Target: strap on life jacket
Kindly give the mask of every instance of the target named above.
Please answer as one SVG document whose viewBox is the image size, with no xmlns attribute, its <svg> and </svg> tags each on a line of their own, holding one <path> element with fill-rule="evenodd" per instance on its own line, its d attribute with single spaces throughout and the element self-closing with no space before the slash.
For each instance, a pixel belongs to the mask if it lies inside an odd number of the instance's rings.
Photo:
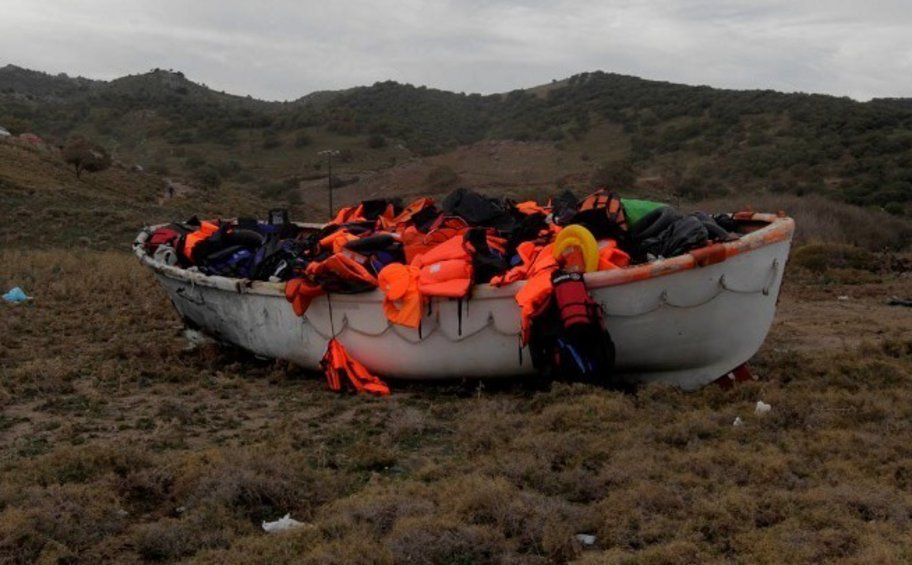
<svg viewBox="0 0 912 565">
<path fill-rule="evenodd" d="M 585 198 L 579 205 L 578 211 L 585 211 L 595 209 L 604 208 L 608 207 L 609 197 L 604 190 L 600 190 Z"/>
<path fill-rule="evenodd" d="M 326 352 L 321 362 L 329 389 L 338 392 L 342 391 L 343 386 L 352 388 L 356 393 L 368 393 L 380 396 L 386 396 L 390 394 L 390 390 L 388 386 L 359 362 L 351 357 L 343 346 L 335 337 L 328 342 Z"/>
</svg>

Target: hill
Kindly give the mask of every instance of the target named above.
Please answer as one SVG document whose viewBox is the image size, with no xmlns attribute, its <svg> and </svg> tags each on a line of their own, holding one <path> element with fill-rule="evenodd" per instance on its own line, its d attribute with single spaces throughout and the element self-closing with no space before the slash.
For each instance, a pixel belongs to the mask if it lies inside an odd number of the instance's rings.
<svg viewBox="0 0 912 565">
<path fill-rule="evenodd" d="M 7 248 L 74 248 L 126 250 L 140 228 L 144 225 L 186 218 L 199 213 L 213 216 L 262 215 L 269 206 L 275 204 L 229 188 L 214 190 L 195 189 L 178 184 L 173 199 L 166 188 L 169 180 L 119 164 L 106 171 L 84 175 L 78 180 L 73 171 L 52 148 L 30 146 L 0 139 L 0 208 L 3 212 L 0 224 L 0 246 Z"/>
<path fill-rule="evenodd" d="M 912 101 L 905 99 L 874 100 L 864 103 L 832 96 L 694 87 L 602 72 L 583 73 L 552 84 L 495 95 L 464 94 L 388 82 L 336 92 L 318 92 L 291 102 L 265 102 L 214 91 L 187 79 L 182 73 L 160 69 L 107 82 L 48 75 L 9 66 L 0 69 L 0 124 L 16 132 L 33 130 L 56 141 L 78 133 L 99 139 L 124 162 L 136 162 L 155 172 L 194 178 L 206 177 L 292 202 L 319 198 L 300 182 L 326 174 L 319 150 L 332 147 L 343 152 L 337 169 L 349 181 L 362 182 L 375 173 L 407 164 L 422 156 L 440 155 L 477 142 L 500 140 L 541 143 L 557 156 L 545 167 L 535 166 L 535 179 L 493 178 L 493 186 L 524 190 L 527 184 L 556 186 L 569 183 L 582 190 L 594 182 L 618 180 L 610 171 L 626 170 L 677 197 L 694 199 L 732 194 L 813 193 L 859 205 L 882 207 L 897 215 L 909 214 L 912 197 Z M 496 169 L 496 160 L 479 165 Z"/>
<path fill-rule="evenodd" d="M 35 71 L 9 64 L 0 69 L 0 82 L 3 94 L 23 97 L 48 99 L 55 98 L 62 99 L 66 98 L 77 97 L 93 88 L 103 84 L 103 82 L 80 77 L 71 77 L 64 73 L 56 75 Z"/>
</svg>

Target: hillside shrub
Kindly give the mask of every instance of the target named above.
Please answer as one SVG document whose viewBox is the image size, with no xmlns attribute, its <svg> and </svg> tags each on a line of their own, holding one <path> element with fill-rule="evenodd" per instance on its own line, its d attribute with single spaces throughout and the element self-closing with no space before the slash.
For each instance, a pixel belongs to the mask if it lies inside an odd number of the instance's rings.
<svg viewBox="0 0 912 565">
<path fill-rule="evenodd" d="M 377 134 L 373 134 L 368 137 L 367 144 L 368 148 L 373 149 L 377 149 L 385 147 L 387 144 L 387 140 L 383 135 Z"/>
<path fill-rule="evenodd" d="M 829 269 L 854 269 L 868 271 L 877 271 L 881 262 L 875 254 L 861 248 L 849 245 L 828 243 L 816 243 L 799 247 L 792 252 L 791 259 L 792 265 L 802 267 L 816 273 L 822 273 Z"/>
<path fill-rule="evenodd" d="M 61 155 L 65 162 L 74 167 L 77 178 L 81 178 L 81 171 L 94 172 L 100 172 L 110 167 L 112 163 L 111 157 L 107 150 L 98 144 L 85 138 L 76 138 L 67 143 L 63 150 Z"/>
<path fill-rule="evenodd" d="M 711 212 L 736 211 L 749 207 L 757 211 L 775 212 L 782 211 L 796 220 L 795 246 L 810 243 L 833 243 L 853 245 L 872 251 L 906 249 L 912 242 L 912 222 L 908 218 L 895 216 L 875 208 L 863 208 L 832 200 L 820 195 L 799 196 L 783 194 L 768 194 L 738 194 L 682 205 L 688 208 L 696 207 Z"/>
<path fill-rule="evenodd" d="M 590 187 L 604 187 L 614 189 L 622 189 L 631 187 L 635 183 L 636 177 L 632 163 L 628 160 L 619 160 L 604 163 L 597 167 L 590 178 Z"/>
<path fill-rule="evenodd" d="M 209 189 L 218 187 L 221 185 L 222 179 L 217 168 L 211 165 L 205 165 L 196 170 L 193 179 L 205 188 Z"/>
<path fill-rule="evenodd" d="M 294 143 L 295 147 L 304 147 L 308 146 L 312 143 L 312 139 L 310 135 L 305 132 L 300 132 L 296 134 Z"/>
</svg>

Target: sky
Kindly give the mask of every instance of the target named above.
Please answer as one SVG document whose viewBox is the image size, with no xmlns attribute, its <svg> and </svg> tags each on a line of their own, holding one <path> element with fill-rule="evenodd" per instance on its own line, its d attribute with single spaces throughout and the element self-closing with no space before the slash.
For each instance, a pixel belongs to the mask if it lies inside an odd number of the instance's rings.
<svg viewBox="0 0 912 565">
<path fill-rule="evenodd" d="M 316 90 L 334 90 L 389 80 L 460 92 L 496 93 L 535 86 L 581 72 L 599 70 L 659 80 L 724 88 L 816 92 L 867 100 L 873 97 L 912 97 L 912 0 L 753 0 L 681 0 L 677 1 L 555 0 L 506 1 L 368 0 L 256 0 L 0 0 L 0 66 L 12 64 L 37 70 L 107 80 L 156 68 L 180 70 L 190 79 L 218 90 L 270 100 L 293 100 Z"/>
</svg>

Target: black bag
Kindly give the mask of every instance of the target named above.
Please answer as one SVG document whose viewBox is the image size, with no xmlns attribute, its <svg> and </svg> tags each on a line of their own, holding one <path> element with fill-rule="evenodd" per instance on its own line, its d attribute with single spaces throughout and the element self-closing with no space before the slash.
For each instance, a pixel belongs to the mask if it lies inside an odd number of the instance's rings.
<svg viewBox="0 0 912 565">
<path fill-rule="evenodd" d="M 506 249 L 508 257 L 514 255 L 518 246 L 523 242 L 537 239 L 540 232 L 549 228 L 544 214 L 541 212 L 527 215 L 520 220 L 513 231 L 508 235 Z"/>
<path fill-rule="evenodd" d="M 715 219 L 704 212 L 699 211 L 692 214 L 693 216 L 700 220 L 706 229 L 708 234 L 709 241 L 716 242 L 722 242 L 737 239 L 731 233 L 717 223 Z"/>
<path fill-rule="evenodd" d="M 387 233 L 381 233 L 348 242 L 343 247 L 366 258 L 365 265 L 377 275 L 387 265 L 393 262 L 405 263 L 405 257 L 402 243 L 392 235 Z"/>
<path fill-rule="evenodd" d="M 265 281 L 273 277 L 286 281 L 299 275 L 306 267 L 309 262 L 307 242 L 294 239 L 287 239 L 281 240 L 276 237 L 270 237 L 266 243 L 256 252 L 252 279 Z"/>
<path fill-rule="evenodd" d="M 686 253 L 695 248 L 705 246 L 709 240 L 709 233 L 701 220 L 695 216 L 691 215 L 679 219 L 669 225 L 660 233 L 654 237 L 647 238 L 637 242 L 638 247 L 641 252 L 651 254 L 657 257 L 671 258 Z"/>
<path fill-rule="evenodd" d="M 487 197 L 465 188 L 460 188 L 447 195 L 442 204 L 443 211 L 450 215 L 459 216 L 472 226 L 492 227 L 501 232 L 511 232 L 515 228 L 516 218 L 510 213 L 509 208 L 502 200 Z"/>
<path fill-rule="evenodd" d="M 234 228 L 228 224 L 224 224 L 211 236 L 201 241 L 194 246 L 192 253 L 192 259 L 194 264 L 200 265 L 204 264 L 209 256 L 223 250 L 237 246 L 255 251 L 265 243 L 266 238 L 255 230 Z"/>
</svg>

